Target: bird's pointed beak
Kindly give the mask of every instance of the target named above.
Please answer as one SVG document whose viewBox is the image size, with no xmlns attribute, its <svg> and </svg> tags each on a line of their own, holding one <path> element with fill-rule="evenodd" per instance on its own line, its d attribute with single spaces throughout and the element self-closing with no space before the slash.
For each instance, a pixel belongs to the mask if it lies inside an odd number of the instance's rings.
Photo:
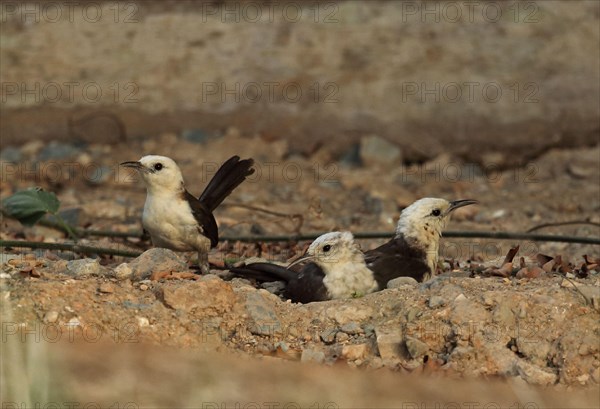
<svg viewBox="0 0 600 409">
<path fill-rule="evenodd" d="M 461 207 L 462 207 L 473 204 L 477 204 L 480 203 L 476 200 L 470 199 L 465 199 L 461 200 L 458 200 L 450 202 L 450 207 L 448 208 L 447 213 L 449 213 Z"/>
<path fill-rule="evenodd" d="M 132 168 L 137 169 L 142 169 L 144 168 L 142 164 L 138 161 L 128 161 L 120 163 L 120 166 Z"/>
<path fill-rule="evenodd" d="M 302 257 L 301 257 L 288 265 L 287 267 L 288 269 L 302 262 L 310 260 L 314 260 L 315 257 L 310 255 L 306 255 Z"/>
</svg>

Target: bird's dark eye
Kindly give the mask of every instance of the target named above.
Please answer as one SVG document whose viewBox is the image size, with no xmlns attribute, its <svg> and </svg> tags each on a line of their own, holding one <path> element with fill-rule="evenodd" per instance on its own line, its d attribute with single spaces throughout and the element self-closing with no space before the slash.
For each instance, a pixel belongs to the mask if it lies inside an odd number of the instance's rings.
<svg viewBox="0 0 600 409">
<path fill-rule="evenodd" d="M 432 216 L 439 216 L 441 213 L 440 209 L 434 209 L 431 213 Z"/>
<path fill-rule="evenodd" d="M 326 252 L 330 251 L 331 247 L 331 245 L 326 245 L 323 247 L 323 251 Z"/>
<path fill-rule="evenodd" d="M 154 168 L 156 171 L 160 171 L 163 167 L 164 166 L 160 163 L 156 163 L 154 166 Z"/>
</svg>

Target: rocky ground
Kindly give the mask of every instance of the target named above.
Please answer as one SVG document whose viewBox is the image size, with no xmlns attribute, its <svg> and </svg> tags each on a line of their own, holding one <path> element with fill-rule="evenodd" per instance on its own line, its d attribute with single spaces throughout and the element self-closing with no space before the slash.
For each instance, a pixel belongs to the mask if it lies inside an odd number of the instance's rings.
<svg viewBox="0 0 600 409">
<path fill-rule="evenodd" d="M 446 374 L 450 376 L 485 379 L 501 377 L 544 387 L 597 390 L 600 382 L 600 274 L 598 245 L 446 238 L 442 246 L 443 274 L 426 283 L 400 283 L 394 288 L 356 299 L 297 305 L 276 296 L 277 285 L 258 286 L 217 269 L 202 277 L 190 270 L 188 255 L 152 248 L 136 259 L 113 257 L 92 258 L 67 252 L 3 248 L 1 278 L 3 310 L 3 333 L 17 336 L 25 327 L 50 343 L 72 336 L 88 345 L 103 340 L 124 344 L 139 343 L 273 359 L 404 373 Z M 459 157 L 442 156 L 425 163 L 402 164 L 402 152 L 374 136 L 340 154 L 316 145 L 309 157 L 295 153 L 283 142 L 258 136 L 245 138 L 232 128 L 223 135 L 207 135 L 198 131 L 117 145 L 35 144 L 2 149 L 2 196 L 35 184 L 57 193 L 66 219 L 78 226 L 96 230 L 139 231 L 145 190 L 129 171 L 118 170 L 118 162 L 139 159 L 141 152 L 171 155 L 181 165 L 189 190 L 198 195 L 218 164 L 234 153 L 257 159 L 257 177 L 241 186 L 216 213 L 222 237 L 255 235 L 312 233 L 339 229 L 392 232 L 400 210 L 418 197 L 477 198 L 482 204 L 458 210 L 448 230 L 523 231 L 539 226 L 538 233 L 599 237 L 600 148 L 549 151 L 520 169 L 501 169 L 502 155 L 485 157 L 480 163 L 467 163 Z M 252 256 L 284 262 L 304 250 L 306 242 L 247 243 L 224 240 L 210 257 L 217 266 Z M 62 232 L 43 226 L 27 228 L 5 217 L 0 238 L 68 243 Z M 78 244 L 142 251 L 150 246 L 140 238 L 85 237 Z M 506 252 L 516 245 L 521 246 L 511 269 L 501 270 Z M 562 257 L 563 263 L 548 266 L 537 254 Z M 362 240 L 363 248 L 372 248 L 383 240 Z M 543 227 L 544 223 L 574 222 L 578 224 Z"/>
</svg>

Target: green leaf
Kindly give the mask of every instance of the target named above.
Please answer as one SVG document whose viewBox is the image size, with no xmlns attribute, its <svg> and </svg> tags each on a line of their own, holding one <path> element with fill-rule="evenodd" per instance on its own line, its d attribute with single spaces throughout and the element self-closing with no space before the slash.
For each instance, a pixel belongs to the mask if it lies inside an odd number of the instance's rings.
<svg viewBox="0 0 600 409">
<path fill-rule="evenodd" d="M 38 221 L 47 213 L 56 213 L 60 205 L 59 201 L 54 193 L 45 191 L 40 188 L 37 187 L 33 188 L 29 188 L 25 190 L 19 191 L 3 200 L 3 208 L 7 215 L 20 221 L 22 225 L 31 226 Z"/>
</svg>

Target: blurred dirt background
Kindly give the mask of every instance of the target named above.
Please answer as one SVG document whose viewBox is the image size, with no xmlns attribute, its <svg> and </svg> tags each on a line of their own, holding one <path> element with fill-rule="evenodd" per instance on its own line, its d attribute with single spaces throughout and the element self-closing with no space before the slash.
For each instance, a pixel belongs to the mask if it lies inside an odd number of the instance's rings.
<svg viewBox="0 0 600 409">
<path fill-rule="evenodd" d="M 305 250 L 306 241 L 241 243 L 235 237 L 318 233 L 333 230 L 393 232 L 401 210 L 420 197 L 475 198 L 482 203 L 456 211 L 448 230 L 527 232 L 599 238 L 600 234 L 600 97 L 599 34 L 600 5 L 596 2 L 480 2 L 473 10 L 460 3 L 426 2 L 221 3 L 223 2 L 82 2 L 69 8 L 54 2 L 3 2 L 0 10 L 1 144 L 1 198 L 33 185 L 57 193 L 64 219 L 81 228 L 139 233 L 145 190 L 136 175 L 117 164 L 152 153 L 173 157 L 182 168 L 188 190 L 198 195 L 221 163 L 233 154 L 256 159 L 256 176 L 239 187 L 215 213 L 223 240 L 210 256 L 215 265 L 255 257 L 284 262 Z M 597 407 L 600 403 L 600 252 L 597 244 L 444 238 L 441 246 L 442 274 L 426 284 L 409 283 L 358 299 L 296 306 L 277 297 L 278 284 L 256 285 L 216 269 L 206 278 L 189 273 L 189 256 L 153 248 L 136 259 L 10 247 L 2 249 L 0 278 L 2 310 L 2 402 L 5 407 L 74 402 L 123 407 L 266 407 L 274 401 L 281 407 L 450 407 L 476 401 L 480 407 Z M 25 227 L 3 216 L 0 239 L 71 243 L 64 233 L 48 226 Z M 79 244 L 142 252 L 151 247 L 144 239 L 92 236 L 79 239 Z M 513 271 L 503 277 L 496 273 L 509 249 L 519 245 Z M 562 258 L 565 266 L 540 271 L 539 254 Z M 359 241 L 364 248 L 373 248 L 385 239 Z M 521 256 L 529 269 L 517 275 Z M 255 21 L 254 7 L 263 14 Z"/>
</svg>

